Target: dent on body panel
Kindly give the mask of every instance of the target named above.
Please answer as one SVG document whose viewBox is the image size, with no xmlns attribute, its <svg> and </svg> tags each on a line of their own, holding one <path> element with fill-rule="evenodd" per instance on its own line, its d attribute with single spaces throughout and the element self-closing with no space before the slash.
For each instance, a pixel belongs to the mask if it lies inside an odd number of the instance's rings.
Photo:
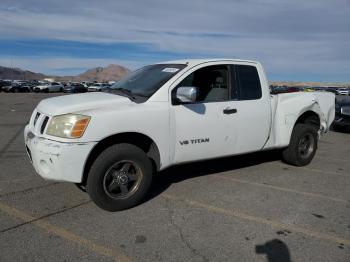
<svg viewBox="0 0 350 262">
<path fill-rule="evenodd" d="M 294 125 L 300 116 L 307 111 L 316 111 L 317 114 L 319 114 L 319 109 L 317 103 L 310 96 L 303 93 L 295 93 L 291 94 L 284 94 L 278 95 L 278 101 L 277 106 L 275 127 L 276 135 L 276 142 L 275 146 L 285 146 L 289 144 L 290 139 Z"/>
<path fill-rule="evenodd" d="M 304 107 L 299 113 L 298 117 L 305 113 L 306 112 L 310 111 L 315 113 L 319 116 L 320 122 L 320 127 L 323 132 L 327 127 L 327 120 L 320 107 L 319 103 L 315 100 L 313 100 L 311 105 L 307 106 Z"/>
<path fill-rule="evenodd" d="M 39 138 L 37 138 L 38 147 L 38 151 L 41 153 L 48 155 L 53 155 L 57 157 L 61 156 L 60 155 L 61 150 L 61 146 L 59 144 L 48 141 L 50 140 L 46 140 Z"/>
<path fill-rule="evenodd" d="M 40 152 L 47 155 L 54 155 L 58 157 L 59 157 L 63 149 L 66 150 L 70 150 L 74 148 L 72 147 L 79 146 L 84 146 L 88 144 L 86 143 L 82 143 L 70 142 L 62 144 L 53 142 L 49 140 L 42 138 L 35 138 L 34 141 L 35 139 L 34 143 L 37 144 L 39 152 Z"/>
<path fill-rule="evenodd" d="M 293 114 L 287 114 L 285 117 L 285 125 L 290 126 L 294 125 L 295 120 L 296 122 L 295 115 Z"/>
<path fill-rule="evenodd" d="M 327 121 L 329 119 L 327 115 L 326 117 L 323 112 L 319 103 L 317 102 L 313 105 L 311 110 L 316 113 L 319 117 L 320 121 L 320 131 L 322 132 L 326 132 L 328 130 L 328 126 Z"/>
<path fill-rule="evenodd" d="M 296 106 L 295 105 L 291 98 L 287 96 L 282 95 L 278 95 L 278 101 L 276 107 L 276 111 L 274 124 L 275 138 L 275 146 L 279 147 L 280 146 L 284 146 L 288 145 L 289 141 L 290 131 L 292 123 L 290 122 L 294 122 L 295 116 L 293 113 L 295 110 L 292 109 Z"/>
</svg>

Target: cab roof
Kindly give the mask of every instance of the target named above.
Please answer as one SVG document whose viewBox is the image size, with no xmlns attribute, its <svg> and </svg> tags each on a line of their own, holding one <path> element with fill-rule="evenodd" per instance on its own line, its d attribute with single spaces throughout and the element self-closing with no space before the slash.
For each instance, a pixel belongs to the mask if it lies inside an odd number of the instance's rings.
<svg viewBox="0 0 350 262">
<path fill-rule="evenodd" d="M 189 59 L 175 60 L 163 62 L 157 63 L 160 64 L 187 64 L 191 66 L 193 66 L 204 63 L 215 62 L 222 62 L 226 61 L 233 62 L 243 62 L 257 64 L 259 63 L 257 61 L 240 59 L 223 58 L 219 58 L 217 59 Z"/>
</svg>

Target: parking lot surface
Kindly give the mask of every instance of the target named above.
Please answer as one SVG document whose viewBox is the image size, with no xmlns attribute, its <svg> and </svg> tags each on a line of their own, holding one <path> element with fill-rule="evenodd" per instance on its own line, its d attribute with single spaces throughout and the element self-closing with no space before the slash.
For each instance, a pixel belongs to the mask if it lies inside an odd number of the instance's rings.
<svg viewBox="0 0 350 262">
<path fill-rule="evenodd" d="M 36 174 L 26 156 L 23 139 L 23 129 L 37 103 L 42 99 L 54 94 L 1 94 L 0 99 L 0 261 L 288 261 L 350 261 L 350 134 L 330 132 L 321 139 L 315 158 L 309 166 L 297 168 L 280 162 L 277 152 L 264 152 L 173 167 L 158 174 L 155 179 L 151 194 L 143 204 L 122 212 L 108 213 L 95 206 L 86 193 L 81 192 L 74 184 L 45 181 Z"/>
</svg>

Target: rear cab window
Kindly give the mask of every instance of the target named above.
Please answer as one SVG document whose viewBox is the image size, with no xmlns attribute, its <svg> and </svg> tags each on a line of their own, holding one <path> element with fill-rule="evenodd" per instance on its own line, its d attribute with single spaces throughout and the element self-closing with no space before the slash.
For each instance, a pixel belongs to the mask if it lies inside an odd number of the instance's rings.
<svg viewBox="0 0 350 262">
<path fill-rule="evenodd" d="M 232 78 L 236 84 L 232 85 L 233 89 L 231 93 L 232 95 L 231 99 L 238 100 L 256 100 L 262 98 L 262 93 L 261 84 L 257 68 L 255 66 L 247 65 L 235 65 L 231 67 Z"/>
</svg>

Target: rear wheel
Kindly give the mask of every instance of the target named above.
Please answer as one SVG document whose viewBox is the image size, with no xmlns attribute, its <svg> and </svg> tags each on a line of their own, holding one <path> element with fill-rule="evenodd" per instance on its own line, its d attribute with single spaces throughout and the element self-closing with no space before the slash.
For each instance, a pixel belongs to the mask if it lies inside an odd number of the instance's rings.
<svg viewBox="0 0 350 262">
<path fill-rule="evenodd" d="M 305 124 L 296 124 L 293 129 L 291 137 L 289 146 L 283 151 L 282 155 L 285 162 L 296 166 L 304 166 L 310 163 L 314 156 L 316 152 L 317 148 L 318 137 L 316 128 L 311 125 Z"/>
<path fill-rule="evenodd" d="M 151 185 L 153 172 L 151 161 L 142 149 L 130 144 L 117 144 L 106 149 L 97 157 L 90 170 L 87 182 L 87 191 L 92 199 L 99 207 L 108 211 L 116 211 L 130 208 L 140 203 L 147 193 Z"/>
</svg>

